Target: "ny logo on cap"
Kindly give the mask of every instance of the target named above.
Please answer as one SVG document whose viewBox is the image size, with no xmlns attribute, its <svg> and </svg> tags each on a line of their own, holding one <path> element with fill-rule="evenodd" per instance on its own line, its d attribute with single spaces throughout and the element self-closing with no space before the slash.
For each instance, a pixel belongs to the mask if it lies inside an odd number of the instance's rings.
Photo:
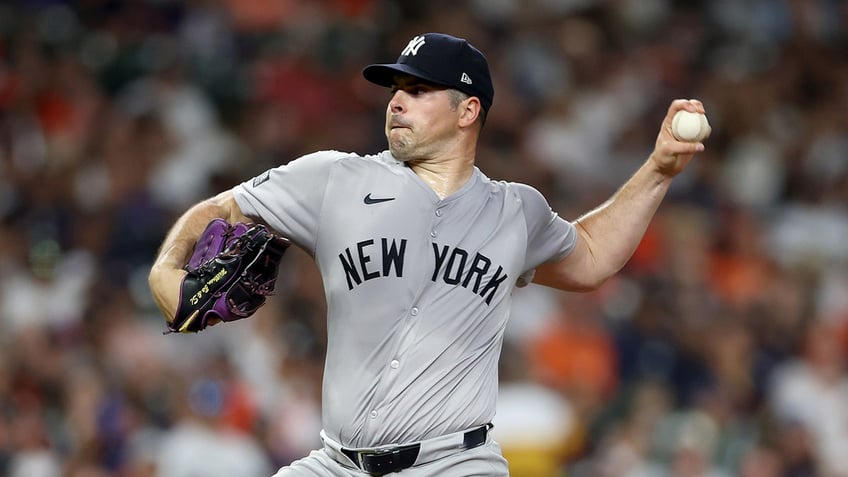
<svg viewBox="0 0 848 477">
<path fill-rule="evenodd" d="M 401 54 L 403 56 L 408 56 L 410 55 L 415 56 L 420 48 L 425 42 L 425 36 L 416 36 L 411 40 L 404 49 Z"/>
</svg>

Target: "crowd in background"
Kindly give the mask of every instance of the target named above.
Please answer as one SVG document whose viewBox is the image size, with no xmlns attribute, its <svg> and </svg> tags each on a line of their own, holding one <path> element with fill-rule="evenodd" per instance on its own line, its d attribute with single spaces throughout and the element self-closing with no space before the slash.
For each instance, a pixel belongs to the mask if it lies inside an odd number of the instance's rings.
<svg viewBox="0 0 848 477">
<path fill-rule="evenodd" d="M 168 334 L 146 286 L 148 268 L 170 224 L 191 204 L 307 152 L 328 148 L 370 154 L 384 149 L 383 116 L 389 93 L 361 79 L 364 64 L 393 61 L 413 35 L 436 30 L 467 38 L 487 55 L 497 91 L 478 151 L 478 166 L 491 178 L 529 183 L 542 191 L 562 217 L 573 219 L 604 201 L 647 158 L 672 98 L 701 98 L 713 128 L 705 149 L 676 181 L 628 267 L 595 293 L 561 293 L 533 285 L 517 290 L 501 363 L 501 393 L 494 431 L 517 477 L 847 477 L 848 469 L 848 3 L 840 0 L 249 0 L 19 0 L 0 3 L 0 475 L 12 477 L 170 477 L 265 476 L 320 445 L 320 393 L 326 329 L 321 278 L 306 253 L 293 249 L 285 256 L 275 296 L 251 319 L 217 326 L 197 335 Z"/>
</svg>

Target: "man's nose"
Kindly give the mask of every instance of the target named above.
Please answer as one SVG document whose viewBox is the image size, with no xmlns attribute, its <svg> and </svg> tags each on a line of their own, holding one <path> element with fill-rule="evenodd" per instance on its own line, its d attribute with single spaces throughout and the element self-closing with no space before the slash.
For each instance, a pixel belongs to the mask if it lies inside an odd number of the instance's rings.
<svg viewBox="0 0 848 477">
<path fill-rule="evenodd" d="M 396 91 L 392 97 L 389 103 L 389 108 L 392 113 L 397 114 L 403 112 L 405 109 L 405 102 L 403 96 L 406 94 L 402 91 Z"/>
</svg>

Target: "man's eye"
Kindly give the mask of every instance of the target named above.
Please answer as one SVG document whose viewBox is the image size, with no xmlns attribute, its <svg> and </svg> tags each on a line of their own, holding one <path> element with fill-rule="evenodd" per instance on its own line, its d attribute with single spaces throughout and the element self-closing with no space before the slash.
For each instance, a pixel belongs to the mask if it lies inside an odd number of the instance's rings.
<svg viewBox="0 0 848 477">
<path fill-rule="evenodd" d="M 392 96 L 399 91 L 403 90 L 408 94 L 414 96 L 424 94 L 430 91 L 430 88 L 424 85 L 419 85 L 403 87 L 396 85 L 390 88 L 390 93 Z"/>
</svg>

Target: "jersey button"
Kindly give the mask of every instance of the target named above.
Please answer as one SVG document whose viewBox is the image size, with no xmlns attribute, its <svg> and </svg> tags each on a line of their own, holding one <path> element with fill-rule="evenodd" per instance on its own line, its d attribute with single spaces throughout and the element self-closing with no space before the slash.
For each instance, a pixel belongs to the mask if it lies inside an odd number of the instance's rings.
<svg viewBox="0 0 848 477">
<path fill-rule="evenodd" d="M 437 234 L 438 233 L 434 230 L 432 231 L 431 231 L 430 235 L 432 238 L 436 238 Z"/>
<path fill-rule="evenodd" d="M 438 217 L 441 217 L 442 215 L 442 213 L 440 209 L 438 209 L 435 211 L 435 215 Z"/>
<path fill-rule="evenodd" d="M 417 316 L 417 315 L 419 311 L 420 310 L 416 307 L 414 307 L 410 310 L 410 314 L 413 316 Z"/>
<path fill-rule="evenodd" d="M 399 367 L 399 361 L 395 359 L 396 360 L 392 360 L 390 363 L 391 368 L 396 369 Z"/>
<path fill-rule="evenodd" d="M 377 417 L 378 416 L 378 412 L 376 410 L 372 410 L 370 413 L 370 417 L 373 419 Z"/>
</svg>

